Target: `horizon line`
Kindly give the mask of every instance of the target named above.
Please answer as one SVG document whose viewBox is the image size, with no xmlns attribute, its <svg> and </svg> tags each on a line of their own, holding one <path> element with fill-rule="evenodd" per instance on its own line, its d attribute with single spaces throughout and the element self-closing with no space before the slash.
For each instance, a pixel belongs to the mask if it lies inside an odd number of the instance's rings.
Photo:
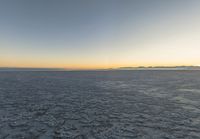
<svg viewBox="0 0 200 139">
<path fill-rule="evenodd" d="M 182 65 L 178 66 L 179 65 L 175 66 L 124 66 L 112 68 L 93 68 L 95 69 L 87 68 L 89 69 L 85 68 L 63 68 L 59 67 L 61 68 L 51 67 L 0 67 L 0 70 L 34 70 L 41 71 L 39 70 L 46 71 L 44 70 L 49 71 L 88 71 L 105 70 L 128 70 L 129 68 L 129 70 L 133 69 L 131 70 L 138 69 L 165 69 L 169 68 L 167 69 L 180 68 L 200 68 L 200 65 Z"/>
</svg>

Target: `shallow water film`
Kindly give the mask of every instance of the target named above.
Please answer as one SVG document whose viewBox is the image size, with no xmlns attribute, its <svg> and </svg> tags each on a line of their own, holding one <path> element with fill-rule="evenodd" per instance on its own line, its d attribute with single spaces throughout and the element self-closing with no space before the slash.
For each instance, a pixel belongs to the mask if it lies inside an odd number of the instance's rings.
<svg viewBox="0 0 200 139">
<path fill-rule="evenodd" d="M 200 139 L 200 71 L 81 71 L 66 72 L 62 71 L 0 71 L 0 139 L 92 139 L 178 139 Z"/>
</svg>

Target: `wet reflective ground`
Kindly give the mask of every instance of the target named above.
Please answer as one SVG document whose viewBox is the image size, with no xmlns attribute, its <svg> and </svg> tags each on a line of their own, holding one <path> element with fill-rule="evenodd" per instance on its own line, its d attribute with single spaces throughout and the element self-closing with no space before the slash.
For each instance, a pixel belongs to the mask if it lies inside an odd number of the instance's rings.
<svg viewBox="0 0 200 139">
<path fill-rule="evenodd" d="M 200 139 L 200 71 L 96 71 L 80 72 L 76 71 L 72 72 L 35 71 L 9 71 L 11 72 L 1 71 L 0 74 L 0 139 L 88 139 L 131 139 L 135 138 L 140 139 Z"/>
</svg>

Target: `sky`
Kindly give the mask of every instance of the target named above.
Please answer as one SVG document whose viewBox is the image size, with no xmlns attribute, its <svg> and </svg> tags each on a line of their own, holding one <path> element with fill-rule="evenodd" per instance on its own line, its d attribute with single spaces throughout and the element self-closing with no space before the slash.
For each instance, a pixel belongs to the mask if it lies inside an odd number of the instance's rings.
<svg viewBox="0 0 200 139">
<path fill-rule="evenodd" d="M 79 69 L 90 69 L 145 66 L 168 66 L 193 65 L 195 66 L 200 65 L 200 0 L 0 0 L 0 67 L 29 67 Z"/>
</svg>

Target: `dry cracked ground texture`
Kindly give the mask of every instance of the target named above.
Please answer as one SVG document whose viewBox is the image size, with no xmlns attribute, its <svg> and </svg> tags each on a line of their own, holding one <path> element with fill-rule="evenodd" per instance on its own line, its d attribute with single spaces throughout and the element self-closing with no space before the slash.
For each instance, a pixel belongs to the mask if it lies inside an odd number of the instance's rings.
<svg viewBox="0 0 200 139">
<path fill-rule="evenodd" d="M 200 71 L 100 71 L 80 72 L 76 71 L 72 72 L 35 71 L 0 71 L 0 139 L 131 139 L 135 138 L 140 139 L 174 139 L 178 138 L 183 139 L 200 139 Z"/>
</svg>

